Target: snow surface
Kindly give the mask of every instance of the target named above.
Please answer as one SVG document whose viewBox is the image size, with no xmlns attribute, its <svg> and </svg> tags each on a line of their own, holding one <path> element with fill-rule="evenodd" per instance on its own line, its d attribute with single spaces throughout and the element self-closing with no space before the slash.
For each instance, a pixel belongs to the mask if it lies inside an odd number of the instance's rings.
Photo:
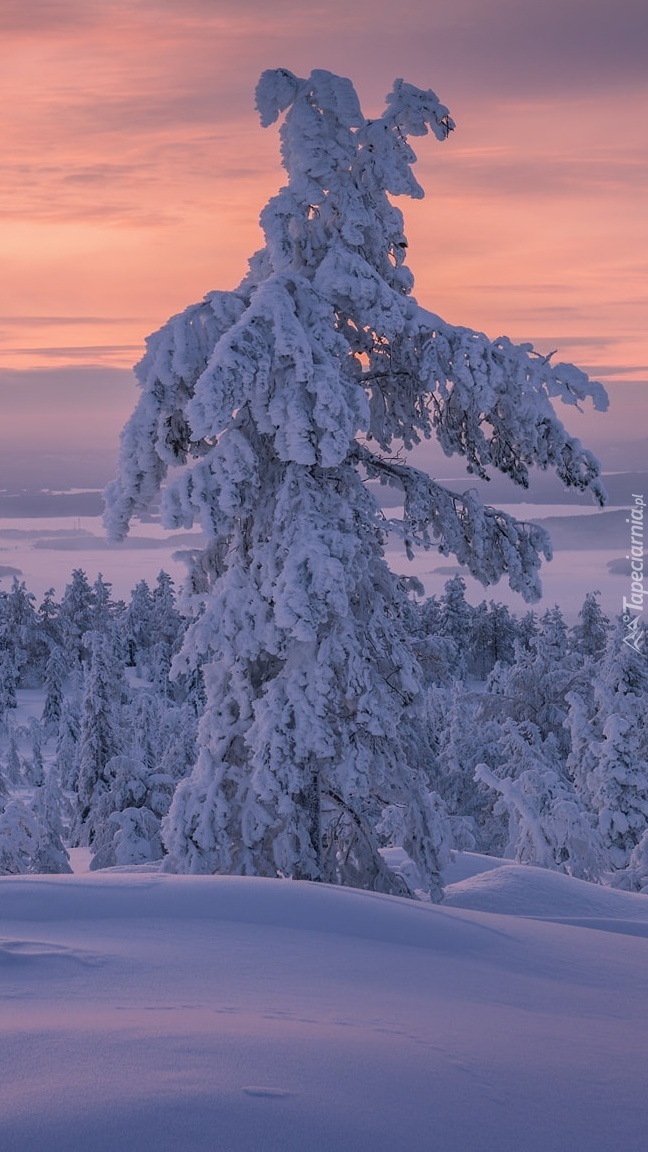
<svg viewBox="0 0 648 1152">
<path fill-rule="evenodd" d="M 446 905 L 435 906 L 325 885 L 230 877 L 184 877 L 137 871 L 56 877 L 0 878 L 0 1107 L 3 1147 L 14 1152 L 207 1152 L 521 1152 L 637 1152 L 645 1148 L 648 960 L 648 900 L 540 870 L 493 861 L 466 857 L 457 863 Z"/>
</svg>

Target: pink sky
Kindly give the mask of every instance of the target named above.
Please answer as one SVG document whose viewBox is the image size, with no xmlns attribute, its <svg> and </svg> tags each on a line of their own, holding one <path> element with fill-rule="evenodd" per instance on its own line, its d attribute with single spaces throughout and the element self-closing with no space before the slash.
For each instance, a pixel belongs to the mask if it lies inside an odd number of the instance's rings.
<svg viewBox="0 0 648 1152">
<path fill-rule="evenodd" d="M 604 419 L 610 441 L 645 436 L 648 354 L 647 316 L 648 244 L 647 226 L 648 12 L 644 0 L 542 0 L 340 0 L 302 5 L 283 0 L 69 0 L 3 0 L 0 12 L 2 97 L 0 205 L 0 395 L 8 399 L 0 448 L 25 434 L 52 435 L 34 427 L 33 409 L 60 413 L 56 434 L 82 436 L 110 446 L 133 403 L 128 388 L 113 389 L 114 376 L 96 369 L 131 367 L 150 331 L 211 289 L 235 287 L 260 239 L 258 211 L 282 181 L 276 128 L 261 130 L 253 105 L 254 84 L 263 68 L 284 66 L 301 75 L 321 67 L 352 77 L 367 115 L 379 111 L 395 76 L 437 91 L 458 124 L 447 143 L 417 139 L 417 177 L 428 193 L 424 202 L 399 202 L 405 214 L 418 300 L 449 320 L 555 349 L 602 379 L 636 386 L 615 389 L 612 413 Z M 74 401 L 74 380 L 93 383 L 80 408 Z"/>
</svg>

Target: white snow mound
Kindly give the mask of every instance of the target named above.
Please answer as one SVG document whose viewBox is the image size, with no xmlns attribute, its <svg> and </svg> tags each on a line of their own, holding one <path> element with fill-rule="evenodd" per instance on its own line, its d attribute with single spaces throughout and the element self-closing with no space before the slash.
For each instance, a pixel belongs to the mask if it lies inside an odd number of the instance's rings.
<svg viewBox="0 0 648 1152">
<path fill-rule="evenodd" d="M 615 931 L 627 931 L 648 935 L 648 898 L 643 895 L 625 892 L 575 879 L 557 872 L 526 865 L 505 864 L 497 860 L 497 866 L 469 876 L 446 887 L 443 904 L 447 906 L 517 916 L 538 918 Z"/>
</svg>

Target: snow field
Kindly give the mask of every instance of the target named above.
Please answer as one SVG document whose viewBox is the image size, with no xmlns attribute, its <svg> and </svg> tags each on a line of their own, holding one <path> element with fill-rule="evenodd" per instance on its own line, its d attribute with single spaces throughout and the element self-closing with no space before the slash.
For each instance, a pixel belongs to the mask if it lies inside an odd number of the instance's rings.
<svg viewBox="0 0 648 1152">
<path fill-rule="evenodd" d="M 435 906 L 325 885 L 230 877 L 180 877 L 133 870 L 64 877 L 0 878 L 1 1081 L 3 1146 L 15 1152 L 112 1152 L 119 1148 L 145 1152 L 420 1152 L 613 1152 L 639 1152 L 645 1148 L 648 900 L 529 867 L 504 865 L 472 877 L 469 856 L 456 863 L 464 878 L 448 885 L 448 905 Z"/>
</svg>

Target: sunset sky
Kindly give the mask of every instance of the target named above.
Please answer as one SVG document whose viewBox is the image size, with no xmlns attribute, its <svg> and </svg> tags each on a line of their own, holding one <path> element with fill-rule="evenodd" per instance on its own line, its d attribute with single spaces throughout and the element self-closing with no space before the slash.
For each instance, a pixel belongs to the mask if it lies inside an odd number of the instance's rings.
<svg viewBox="0 0 648 1152">
<path fill-rule="evenodd" d="M 0 0 L 2 119 L 0 126 L 0 397 L 3 409 L 0 453 L 112 450 L 136 396 L 129 367 L 141 356 L 145 335 L 211 289 L 235 287 L 260 239 L 258 211 L 282 182 L 276 127 L 261 129 L 254 107 L 254 87 L 262 69 L 283 66 L 302 76 L 319 67 L 352 77 L 367 115 L 378 114 L 395 77 L 435 90 L 454 116 L 458 129 L 447 142 L 416 139 L 417 177 L 426 189 L 425 201 L 402 200 L 418 300 L 450 321 L 533 342 L 612 384 L 613 411 L 571 425 L 598 449 L 608 447 L 610 467 L 620 467 L 623 442 L 637 467 L 648 416 L 648 235 L 646 199 L 648 168 L 648 6 L 641 0 L 397 0 L 330 0 L 326 3 L 245 0 Z"/>
</svg>

